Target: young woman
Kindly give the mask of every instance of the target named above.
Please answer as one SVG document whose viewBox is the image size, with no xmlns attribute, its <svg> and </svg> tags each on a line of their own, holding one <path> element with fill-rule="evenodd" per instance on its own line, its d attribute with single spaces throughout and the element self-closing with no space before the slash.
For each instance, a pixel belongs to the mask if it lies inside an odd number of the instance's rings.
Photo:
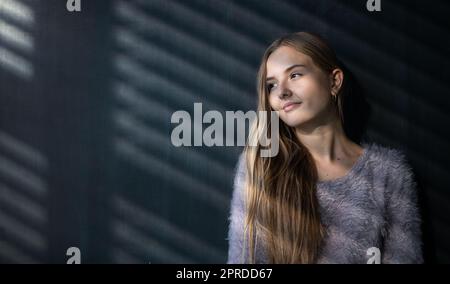
<svg viewBox="0 0 450 284">
<path fill-rule="evenodd" d="M 258 74 L 258 111 L 278 111 L 280 120 L 279 139 L 279 153 L 273 157 L 261 157 L 262 146 L 253 147 L 247 146 L 240 158 L 235 177 L 228 237 L 229 244 L 228 263 L 419 263 L 423 262 L 420 226 L 421 222 L 417 204 L 417 188 L 412 171 L 402 151 L 364 142 L 359 145 L 349 139 L 343 129 L 343 104 L 346 93 L 346 74 L 329 45 L 321 38 L 310 33 L 300 32 L 287 35 L 273 42 L 264 53 Z M 270 129 L 270 125 L 261 120 L 256 120 L 248 137 L 256 137 L 255 133 L 263 128 Z"/>
</svg>

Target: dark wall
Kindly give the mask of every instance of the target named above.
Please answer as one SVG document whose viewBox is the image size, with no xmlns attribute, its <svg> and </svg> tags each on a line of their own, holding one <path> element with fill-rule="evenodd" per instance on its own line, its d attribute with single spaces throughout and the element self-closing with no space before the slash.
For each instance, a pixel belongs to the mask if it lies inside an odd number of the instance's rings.
<svg viewBox="0 0 450 284">
<path fill-rule="evenodd" d="M 426 258 L 427 262 L 450 262 L 449 175 L 449 61 L 449 26 L 446 20 L 450 5 L 443 1 L 382 1 L 382 12 L 366 11 L 366 1 L 184 0 L 146 0 L 82 1 L 82 12 L 68 13 L 65 1 L 2 0 L 0 11 L 0 262 L 67 262 L 66 250 L 73 246 L 80 248 L 82 262 L 194 263 L 199 262 L 226 262 L 228 217 L 234 167 L 242 147 L 174 147 L 169 139 L 174 125 L 169 122 L 172 112 L 186 109 L 193 117 L 193 103 L 203 102 L 203 113 L 209 110 L 227 111 L 250 110 L 255 106 L 255 77 L 261 54 L 271 41 L 285 33 L 304 30 L 316 32 L 328 39 L 341 59 L 360 82 L 371 111 L 350 110 L 357 116 L 370 114 L 364 138 L 406 151 L 420 186 Z"/>
</svg>

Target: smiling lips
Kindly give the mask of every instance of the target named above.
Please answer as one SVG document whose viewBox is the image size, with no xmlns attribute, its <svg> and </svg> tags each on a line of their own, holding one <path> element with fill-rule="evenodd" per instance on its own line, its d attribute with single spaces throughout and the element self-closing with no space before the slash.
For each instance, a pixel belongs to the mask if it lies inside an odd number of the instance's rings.
<svg viewBox="0 0 450 284">
<path fill-rule="evenodd" d="M 297 107 L 302 103 L 300 102 L 288 102 L 283 105 L 283 110 L 286 112 L 288 112 L 293 109 Z"/>
</svg>

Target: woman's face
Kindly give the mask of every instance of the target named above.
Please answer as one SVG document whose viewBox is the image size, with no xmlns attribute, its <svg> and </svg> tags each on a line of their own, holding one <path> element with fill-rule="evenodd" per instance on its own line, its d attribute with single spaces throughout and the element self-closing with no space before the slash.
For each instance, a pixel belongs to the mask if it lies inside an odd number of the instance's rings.
<svg viewBox="0 0 450 284">
<path fill-rule="evenodd" d="M 290 47 L 282 46 L 273 52 L 269 57 L 266 64 L 267 72 L 266 83 L 270 105 L 274 111 L 279 111 L 280 119 L 289 126 L 294 127 L 318 126 L 332 119 L 337 119 L 333 116 L 335 113 L 331 95 L 334 88 L 330 74 L 326 74 L 313 63 L 312 58 Z"/>
</svg>

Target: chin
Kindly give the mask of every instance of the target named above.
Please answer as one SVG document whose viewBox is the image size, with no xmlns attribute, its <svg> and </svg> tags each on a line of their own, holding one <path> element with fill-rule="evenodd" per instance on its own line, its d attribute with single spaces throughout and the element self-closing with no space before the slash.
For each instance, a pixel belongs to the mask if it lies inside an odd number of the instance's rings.
<svg viewBox="0 0 450 284">
<path fill-rule="evenodd" d="M 305 122 L 302 120 L 297 120 L 290 119 L 286 120 L 283 120 L 283 121 L 287 126 L 292 127 L 296 127 L 300 126 Z"/>
<path fill-rule="evenodd" d="M 291 115 L 294 113 L 285 114 L 287 113 L 280 113 L 280 119 L 287 125 L 291 127 L 293 127 L 304 122 L 305 120 L 302 114 L 298 115 Z"/>
<path fill-rule="evenodd" d="M 303 118 L 299 118 L 283 119 L 283 122 L 288 126 L 294 128 L 298 128 L 307 127 L 314 121 L 310 118 L 306 118 L 302 117 Z"/>
</svg>

